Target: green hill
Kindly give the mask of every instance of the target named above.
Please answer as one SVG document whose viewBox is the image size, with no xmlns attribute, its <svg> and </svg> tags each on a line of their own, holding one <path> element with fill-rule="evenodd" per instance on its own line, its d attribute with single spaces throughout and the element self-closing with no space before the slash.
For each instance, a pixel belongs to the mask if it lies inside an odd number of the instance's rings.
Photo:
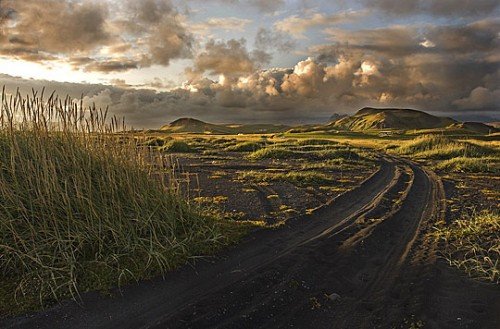
<svg viewBox="0 0 500 329">
<path fill-rule="evenodd" d="M 267 124 L 250 124 L 246 125 L 242 124 L 215 124 L 204 122 L 200 120 L 192 118 L 180 118 L 160 128 L 163 131 L 173 133 L 188 133 L 211 134 L 240 134 L 238 133 L 247 134 L 272 133 L 277 133 L 284 132 L 290 129 L 290 126 Z"/>
<path fill-rule="evenodd" d="M 432 129 L 435 128 L 444 128 L 458 122 L 450 118 L 438 117 L 421 111 L 409 109 L 379 108 L 366 107 L 358 111 L 355 115 L 335 121 L 328 125 L 332 128 L 356 131 L 377 130 L 391 129 L 398 130 Z"/>
<path fill-rule="evenodd" d="M 495 133 L 500 131 L 500 129 L 490 125 L 478 122 L 465 122 L 461 123 L 457 123 L 449 126 L 447 129 L 453 129 L 462 130 L 474 133 L 487 135 L 488 134 Z"/>
</svg>

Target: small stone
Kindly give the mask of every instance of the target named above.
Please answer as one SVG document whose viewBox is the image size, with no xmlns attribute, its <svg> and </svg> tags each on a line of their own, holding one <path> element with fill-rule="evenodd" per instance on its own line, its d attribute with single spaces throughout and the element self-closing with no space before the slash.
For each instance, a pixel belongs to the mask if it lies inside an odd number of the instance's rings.
<svg viewBox="0 0 500 329">
<path fill-rule="evenodd" d="M 332 301 L 336 301 L 341 299 L 341 296 L 340 295 L 336 293 L 331 293 L 333 294 L 326 294 L 326 297 Z"/>
</svg>

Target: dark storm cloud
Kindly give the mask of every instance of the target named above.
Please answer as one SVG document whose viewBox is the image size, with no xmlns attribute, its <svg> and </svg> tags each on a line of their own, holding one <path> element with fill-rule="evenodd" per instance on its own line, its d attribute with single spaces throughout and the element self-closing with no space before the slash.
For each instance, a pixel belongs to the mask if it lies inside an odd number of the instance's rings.
<svg viewBox="0 0 500 329">
<path fill-rule="evenodd" d="M 487 19 L 466 25 L 430 26 L 397 26 L 375 29 L 367 29 L 352 31 L 337 29 L 326 29 L 325 31 L 336 45 L 345 45 L 352 49 L 382 53 L 393 56 L 406 56 L 419 53 L 433 54 L 438 53 L 458 54 L 485 53 L 498 50 L 499 45 L 500 19 Z"/>
<path fill-rule="evenodd" d="M 359 22 L 369 11 L 347 12 L 341 15 L 314 12 L 289 16 L 268 28 L 257 31 L 253 50 L 247 47 L 245 39 L 209 40 L 203 45 L 196 44 L 187 21 L 168 0 L 127 0 L 125 8 L 111 19 L 110 14 L 114 9 L 100 2 L 82 1 L 28 0 L 21 2 L 0 0 L 2 19 L 0 23 L 0 55 L 34 61 L 62 61 L 86 71 L 117 72 L 159 64 L 168 65 L 175 58 L 191 58 L 192 62 L 185 72 L 189 80 L 176 89 L 170 80 L 157 78 L 134 87 L 151 87 L 171 91 L 159 92 L 135 88 L 124 81 L 114 81 L 116 86 L 56 83 L 0 76 L 0 85 L 19 86 L 24 90 L 46 88 L 77 97 L 83 93 L 85 103 L 109 108 L 112 115 L 125 116 L 129 123 L 137 127 L 157 127 L 180 116 L 192 116 L 215 121 L 267 121 L 292 122 L 314 120 L 319 117 L 329 117 L 331 112 L 352 112 L 363 106 L 391 106 L 412 107 L 427 111 L 454 112 L 468 114 L 498 111 L 500 50 L 499 45 L 500 19 L 488 18 L 465 24 L 436 25 L 426 24 L 387 27 L 376 29 L 337 28 L 343 22 Z M 305 33 L 312 27 L 323 30 L 327 43 L 309 48 L 294 67 L 265 68 L 271 61 L 271 53 L 291 51 L 294 44 L 302 51 L 312 40 L 305 39 Z M 439 13 L 452 4 L 445 0 L 438 6 L 431 1 L 401 1 L 392 12 L 400 14 Z M 69 18 L 77 23 L 82 35 L 70 29 L 68 35 L 56 32 L 62 22 L 70 25 Z M 283 2 L 268 2 L 252 1 L 251 5 L 269 11 L 278 9 Z M 390 8 L 391 1 L 377 1 L 372 5 L 378 8 Z M 486 2 L 476 1 L 478 11 L 486 11 Z M 32 15 L 43 17 L 34 17 L 31 26 L 28 21 Z M 289 35 L 293 35 L 298 39 L 292 43 Z M 15 19 L 18 25 L 5 24 Z M 466 1 L 463 6 L 467 9 L 470 3 Z M 220 20 L 212 25 L 222 26 Z M 57 7 L 61 14 L 53 13 Z M 15 8 L 15 13 L 5 8 Z"/>
<path fill-rule="evenodd" d="M 139 63 L 133 60 L 123 59 L 115 59 L 117 60 L 101 61 L 94 61 L 84 66 L 84 70 L 86 71 L 101 72 L 105 73 L 114 72 L 126 71 L 139 68 Z"/>
<path fill-rule="evenodd" d="M 74 3 L 65 1 L 47 0 L 25 0 L 23 1 L 5 1 L 6 5 L 15 10 L 16 22 L 14 27 L 8 29 L 9 34 L 33 46 L 35 50 L 53 53 L 66 53 L 78 51 L 86 52 L 93 49 L 97 46 L 107 44 L 112 39 L 105 27 L 109 12 L 106 5 L 95 2 Z"/>
<path fill-rule="evenodd" d="M 315 47 L 311 50 L 317 54 L 317 60 L 333 63 L 332 67 L 336 67 L 335 72 L 344 72 L 339 76 L 346 77 L 358 76 L 358 80 L 353 79 L 353 89 L 341 79 L 337 79 L 337 91 L 342 87 L 354 98 L 362 97 L 373 100 L 378 97 L 379 103 L 412 106 L 423 109 L 430 109 L 443 112 L 461 110 L 478 110 L 491 111 L 497 99 L 498 70 L 500 62 L 498 33 L 500 29 L 499 19 L 486 19 L 466 25 L 432 26 L 395 26 L 381 29 L 352 31 L 332 29 L 326 31 L 331 37 L 333 44 Z M 363 71 L 363 62 L 367 72 L 377 72 L 367 76 Z"/>
<path fill-rule="evenodd" d="M 426 14 L 438 16 L 455 16 L 468 17 L 489 14 L 500 7 L 500 3 L 496 0 L 403 0 L 363 0 L 364 4 L 369 7 L 381 10 L 382 12 L 397 15 L 407 15 Z"/>
</svg>

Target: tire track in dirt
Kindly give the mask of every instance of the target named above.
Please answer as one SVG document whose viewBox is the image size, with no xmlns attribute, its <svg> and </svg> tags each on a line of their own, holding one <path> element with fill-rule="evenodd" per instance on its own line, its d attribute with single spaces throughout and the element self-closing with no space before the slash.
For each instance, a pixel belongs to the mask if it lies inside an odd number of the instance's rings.
<svg viewBox="0 0 500 329">
<path fill-rule="evenodd" d="M 308 328 L 318 320 L 309 319 L 301 325 L 297 325 L 304 319 L 310 310 L 310 301 L 321 299 L 331 289 L 333 280 L 333 285 L 348 287 L 353 291 L 356 284 L 349 278 L 340 274 L 345 271 L 346 265 L 338 266 L 347 260 L 344 247 L 339 253 L 338 246 L 346 237 L 357 231 L 358 226 L 356 218 L 379 214 L 387 210 L 382 201 L 390 195 L 396 198 L 406 198 L 409 189 L 408 185 L 409 175 L 396 172 L 395 177 L 386 190 L 375 198 L 373 204 L 362 213 L 358 213 L 304 242 L 298 247 L 283 255 L 272 264 L 251 277 L 234 285 L 218 295 L 216 299 L 227 300 L 222 307 L 213 307 L 208 300 L 188 308 L 179 316 L 170 319 L 157 328 L 165 327 L 198 328 L 211 327 L 224 328 L 285 327 L 290 326 L 302 328 Z M 383 220 L 374 221 L 371 226 L 377 225 Z M 188 318 L 190 323 L 178 325 Z M 290 287 L 294 282 L 301 287 Z M 330 270 L 336 265 L 338 272 Z M 332 325 L 325 324 L 326 329 Z M 300 314 L 300 318 L 293 317 Z"/>
<path fill-rule="evenodd" d="M 275 211 L 275 208 L 268 198 L 271 195 L 276 195 L 277 193 L 272 188 L 265 186 L 261 186 L 257 184 L 253 184 L 251 187 L 257 192 L 257 195 L 260 202 L 264 211 L 265 218 L 264 218 L 268 224 L 272 224 L 274 223 L 274 219 L 272 215 L 273 211 Z M 280 202 L 280 206 L 281 204 L 281 200 L 279 200 Z"/>
<path fill-rule="evenodd" d="M 422 233 L 443 217 L 445 204 L 441 183 L 435 175 L 422 169 L 412 162 L 389 158 L 384 158 L 378 171 L 354 190 L 347 192 L 308 215 L 289 220 L 285 228 L 257 231 L 237 247 L 212 262 L 198 262 L 193 268 L 185 267 L 168 275 L 165 279 L 142 283 L 123 289 L 122 296 L 111 299 L 92 294 L 84 295 L 84 308 L 70 302 L 33 316 L 8 320 L 4 325 L 8 328 L 106 328 L 110 327 L 131 328 L 274 328 L 286 327 L 307 328 L 385 328 L 397 326 L 410 315 L 422 309 L 427 288 L 417 284 L 419 276 L 428 276 L 428 269 L 435 260 L 435 246 L 422 240 Z"/>
<path fill-rule="evenodd" d="M 156 325 L 165 326 L 165 321 L 198 300 L 210 300 L 220 291 L 251 276 L 267 265 L 271 264 L 304 242 L 318 235 L 347 218 L 354 218 L 374 208 L 377 201 L 395 182 L 396 164 L 391 160 L 383 159 L 379 170 L 354 190 L 345 193 L 309 215 L 291 219 L 286 226 L 277 230 L 260 230 L 251 235 L 237 247 L 211 261 L 200 261 L 192 269 L 188 266 L 167 275 L 165 279 L 142 283 L 124 288 L 121 295 L 114 298 L 104 297 L 96 293 L 88 293 L 83 296 L 83 308 L 73 302 L 67 302 L 41 313 L 0 322 L 0 326 L 11 328 L 107 328 L 111 327 L 134 328 L 146 328 Z"/>
</svg>

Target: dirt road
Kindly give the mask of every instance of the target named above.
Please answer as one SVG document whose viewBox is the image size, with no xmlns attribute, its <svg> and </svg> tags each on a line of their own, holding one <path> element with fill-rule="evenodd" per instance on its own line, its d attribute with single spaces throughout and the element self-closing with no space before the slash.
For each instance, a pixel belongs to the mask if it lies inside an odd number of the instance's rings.
<svg viewBox="0 0 500 329">
<path fill-rule="evenodd" d="M 1 328 L 377 328 L 495 328 L 500 321 L 499 289 L 471 281 L 443 264 L 436 256 L 437 246 L 424 237 L 436 221 L 443 220 L 446 205 L 442 184 L 434 174 L 403 160 L 383 158 L 379 170 L 357 188 L 338 197 L 312 213 L 289 221 L 287 225 L 279 229 L 257 231 L 236 247 L 215 259 L 199 261 L 193 266 L 187 266 L 170 274 L 163 280 L 142 283 L 123 289 L 120 296 L 111 298 L 89 293 L 83 297 L 83 306 L 68 302 L 41 313 L 0 322 Z"/>
</svg>

